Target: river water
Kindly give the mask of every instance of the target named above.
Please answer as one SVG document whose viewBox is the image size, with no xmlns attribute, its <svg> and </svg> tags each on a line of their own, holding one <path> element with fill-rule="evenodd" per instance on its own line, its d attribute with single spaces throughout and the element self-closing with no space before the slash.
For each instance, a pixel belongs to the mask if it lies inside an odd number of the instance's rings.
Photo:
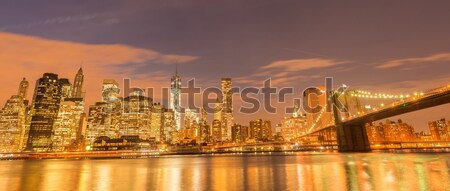
<svg viewBox="0 0 450 191">
<path fill-rule="evenodd" d="M 306 153 L 240 154 L 192 155 L 180 155 L 164 156 L 141 159 L 127 159 L 37 160 L 24 160 L 0 161 L 0 190 L 36 190 L 49 191 L 56 190 L 60 191 L 79 190 L 119 190 L 123 191 L 134 190 L 261 190 L 410 190 L 450 190 L 450 154 L 428 154 L 366 153 L 351 154 L 341 153 Z"/>
</svg>

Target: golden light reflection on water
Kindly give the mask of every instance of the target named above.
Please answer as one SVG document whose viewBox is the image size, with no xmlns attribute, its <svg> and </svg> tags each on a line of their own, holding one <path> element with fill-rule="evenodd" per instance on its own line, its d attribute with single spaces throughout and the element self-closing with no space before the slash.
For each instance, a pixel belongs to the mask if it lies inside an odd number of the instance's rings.
<svg viewBox="0 0 450 191">
<path fill-rule="evenodd" d="M 40 160 L 18 161 L 0 161 L 0 190 L 80 190 L 200 190 L 450 190 L 450 154 L 400 154 L 378 153 L 354 154 L 323 153 L 319 154 L 301 153 L 287 155 L 275 153 L 271 155 L 254 154 L 232 155 L 165 156 L 145 159 L 103 160 Z"/>
</svg>

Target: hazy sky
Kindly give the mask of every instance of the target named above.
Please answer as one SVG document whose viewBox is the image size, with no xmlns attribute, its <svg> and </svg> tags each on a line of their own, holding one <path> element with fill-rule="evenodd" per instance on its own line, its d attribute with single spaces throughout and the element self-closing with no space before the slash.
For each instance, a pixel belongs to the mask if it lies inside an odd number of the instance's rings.
<svg viewBox="0 0 450 191">
<path fill-rule="evenodd" d="M 293 86 L 299 92 L 309 86 L 322 85 L 325 77 L 334 77 L 336 85 L 345 84 L 352 88 L 387 93 L 411 93 L 450 84 L 450 1 L 351 1 L 247 0 L 243 1 L 227 0 L 134 1 L 113 0 L 109 1 L 92 0 L 80 1 L 23 1 L 5 0 L 0 7 L 0 54 L 1 76 L 0 87 L 3 91 L 0 95 L 1 104 L 16 92 L 19 83 L 23 76 L 30 80 L 29 99 L 34 88 L 35 80 L 45 72 L 53 72 L 72 81 L 77 70 L 82 63 L 85 73 L 87 106 L 100 100 L 101 81 L 105 78 L 113 78 L 119 81 L 125 77 L 131 78 L 133 86 L 146 87 L 169 86 L 170 76 L 174 74 L 175 63 L 179 62 L 179 72 L 185 85 L 187 80 L 193 77 L 200 86 L 220 86 L 220 77 L 232 77 L 235 86 L 262 85 L 262 80 L 271 77 L 274 85 L 281 87 Z M 450 106 L 442 106 L 401 117 L 407 122 L 426 130 L 427 121 L 449 116 Z M 267 118 L 277 123 L 283 114 L 271 115 L 261 112 L 257 115 L 236 115 L 237 122 L 245 123 L 252 118 Z"/>
</svg>

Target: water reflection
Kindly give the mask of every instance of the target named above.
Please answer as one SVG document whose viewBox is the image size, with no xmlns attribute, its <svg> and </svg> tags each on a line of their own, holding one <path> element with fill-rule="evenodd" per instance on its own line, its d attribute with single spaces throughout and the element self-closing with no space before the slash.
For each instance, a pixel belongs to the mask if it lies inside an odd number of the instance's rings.
<svg viewBox="0 0 450 191">
<path fill-rule="evenodd" d="M 383 153 L 349 154 L 328 153 L 314 154 L 309 153 L 283 154 L 275 154 L 269 155 L 253 154 L 235 155 L 167 156 L 146 159 L 102 160 L 40 160 L 18 161 L 0 161 L 0 189 L 5 190 L 78 190 L 82 191 L 87 190 L 450 190 L 450 154 L 395 154 Z"/>
</svg>

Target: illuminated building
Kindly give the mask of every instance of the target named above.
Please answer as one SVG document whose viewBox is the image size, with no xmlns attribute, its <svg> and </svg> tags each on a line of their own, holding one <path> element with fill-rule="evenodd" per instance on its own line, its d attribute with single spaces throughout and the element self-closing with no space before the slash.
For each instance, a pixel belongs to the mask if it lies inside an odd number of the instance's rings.
<svg viewBox="0 0 450 191">
<path fill-rule="evenodd" d="M 119 99 L 119 93 L 120 91 L 118 83 L 115 80 L 111 79 L 106 79 L 103 81 L 102 92 L 102 101 L 105 102 L 109 103 L 114 102 Z"/>
<path fill-rule="evenodd" d="M 95 105 L 91 105 L 89 108 L 88 120 L 86 132 L 88 140 L 92 143 L 94 142 L 96 137 L 103 136 L 107 136 L 110 138 L 116 138 L 120 137 L 119 130 L 120 123 L 122 111 L 123 109 L 122 100 L 119 96 L 119 92 L 120 90 L 116 81 L 111 79 L 107 79 L 103 81 L 102 90 L 102 102 L 96 102 Z"/>
<path fill-rule="evenodd" d="M 384 137 L 385 141 L 415 141 L 416 139 L 415 133 L 413 127 L 407 124 L 402 122 L 402 120 L 398 120 L 397 122 L 393 121 L 386 120 L 385 124 L 380 124 L 383 128 Z"/>
<path fill-rule="evenodd" d="M 32 115 L 29 133 L 27 143 L 26 150 L 41 151 L 47 151 L 51 150 L 52 144 L 51 136 L 52 136 L 54 121 L 56 120 L 59 109 L 61 96 L 61 83 L 59 79 L 57 74 L 49 73 L 45 73 L 42 78 L 37 80 L 33 98 Z"/>
<path fill-rule="evenodd" d="M 249 139 L 252 139 L 256 141 L 267 141 L 272 139 L 273 138 L 271 126 L 271 122 L 267 120 L 264 121 L 261 119 L 257 120 L 254 120 L 250 121 L 249 132 Z"/>
<path fill-rule="evenodd" d="M 435 121 L 430 121 L 428 124 L 430 131 L 432 139 L 436 141 L 450 141 L 450 121 L 446 121 L 445 118 L 442 118 L 442 119 Z"/>
<path fill-rule="evenodd" d="M 197 109 L 186 109 L 185 111 L 184 122 L 184 126 L 183 130 L 185 139 L 186 137 L 190 139 L 197 139 L 199 133 L 198 130 L 199 124 L 198 126 L 199 118 L 198 116 L 199 114 Z"/>
<path fill-rule="evenodd" d="M 319 106 L 321 107 L 321 110 L 320 110 L 316 112 L 306 112 L 306 116 L 308 127 L 308 132 L 312 132 L 329 126 L 333 124 L 332 121 L 332 113 L 326 111 L 327 104 L 327 100 L 325 88 L 323 87 L 319 87 L 319 88 L 321 95 L 316 95 L 313 91 L 309 90 L 304 91 L 303 97 L 304 103 L 308 104 L 309 108 L 315 108 Z"/>
<path fill-rule="evenodd" d="M 82 86 L 84 77 L 82 73 L 82 69 L 80 68 L 75 76 L 75 84 L 72 86 L 68 79 L 60 79 L 61 91 L 61 100 L 57 118 L 54 124 L 52 139 L 52 145 L 53 151 L 57 151 L 76 150 L 81 140 L 83 130 L 82 130 L 84 123 L 84 113 L 83 115 L 84 107 L 84 99 L 82 95 Z"/>
<path fill-rule="evenodd" d="M 64 100 L 66 98 L 70 98 L 71 96 L 72 87 L 71 84 L 68 79 L 64 78 L 62 78 L 58 81 L 60 81 L 61 91 L 61 98 L 59 99 Z"/>
<path fill-rule="evenodd" d="M 178 69 L 176 69 L 175 77 L 174 75 L 171 79 L 170 102 L 169 107 L 172 111 L 174 111 L 174 118 L 176 125 L 176 130 L 180 130 L 181 128 L 181 106 L 180 108 L 181 100 L 181 79 L 179 75 L 178 77 Z"/>
<path fill-rule="evenodd" d="M 281 128 L 280 133 L 284 140 L 288 141 L 292 141 L 300 136 L 305 135 L 307 134 L 308 128 L 306 116 L 301 114 L 298 107 L 296 106 L 294 110 L 293 115 L 290 117 L 285 117 L 281 119 Z"/>
<path fill-rule="evenodd" d="M 26 99 L 28 89 L 29 85 L 29 82 L 25 79 L 27 78 L 23 78 L 23 79 L 20 83 L 18 93 L 18 95 L 25 99 Z"/>
<path fill-rule="evenodd" d="M 214 105 L 215 105 L 214 107 L 213 120 L 223 121 L 222 120 L 222 107 L 220 102 L 217 98 L 216 101 Z"/>
<path fill-rule="evenodd" d="M 366 125 L 366 130 L 369 142 L 373 143 L 374 142 L 380 142 L 385 141 L 384 136 L 385 138 L 384 131 L 382 124 L 378 125 L 375 125 L 374 123 L 370 123 Z"/>
<path fill-rule="evenodd" d="M 15 152 L 22 151 L 26 144 L 28 138 L 29 124 L 31 118 L 29 114 L 30 107 L 28 104 L 28 100 L 26 100 L 27 92 L 29 85 L 28 81 L 24 77 L 19 86 L 17 95 L 13 95 L 6 101 L 5 105 L 1 111 L 0 109 L 0 152 Z"/>
<path fill-rule="evenodd" d="M 108 107 L 106 102 L 96 102 L 96 104 L 94 105 L 89 106 L 88 123 L 87 121 L 86 135 L 87 141 L 88 139 L 90 143 L 93 143 L 97 137 L 103 136 L 107 136 L 111 138 L 113 138 L 117 137 L 118 133 L 116 129 L 111 126 L 110 120 L 109 120 L 111 116 L 107 111 Z"/>
<path fill-rule="evenodd" d="M 147 139 L 150 137 L 151 119 L 152 99 L 148 97 L 144 96 L 143 92 L 139 89 L 132 89 L 131 94 L 127 97 L 123 99 L 123 109 L 121 114 L 121 118 L 119 128 L 119 136 L 130 135 L 136 135 L 143 139 Z"/>
<path fill-rule="evenodd" d="M 152 109 L 151 116 L 151 125 L 149 138 L 154 138 L 155 141 L 158 142 L 162 141 L 161 137 L 163 132 L 162 133 L 163 123 L 163 117 L 164 109 L 160 103 L 156 103 L 158 104 L 154 104 Z"/>
<path fill-rule="evenodd" d="M 209 125 L 208 126 L 207 122 L 201 122 L 199 125 L 199 133 L 200 131 L 199 138 L 199 142 L 202 143 L 210 143 L 211 141 L 211 131 L 210 131 L 211 129 Z"/>
<path fill-rule="evenodd" d="M 71 92 L 72 93 L 71 97 L 75 98 L 79 98 L 83 97 L 82 92 L 82 90 L 84 79 L 83 71 L 81 67 L 80 67 L 75 77 L 73 86 Z"/>
<path fill-rule="evenodd" d="M 27 106 L 23 96 L 18 95 L 14 95 L 9 99 L 7 100 L 3 108 L 0 112 L 0 152 L 17 152 L 22 150 L 24 143 L 25 138 L 24 137 L 27 123 L 26 121 Z"/>
<path fill-rule="evenodd" d="M 223 128 L 222 129 L 222 137 L 223 141 L 230 140 L 231 140 L 231 126 L 234 124 L 233 111 L 232 105 L 233 107 L 232 98 L 233 93 L 232 90 L 232 83 L 231 78 L 222 78 L 221 80 L 222 96 L 222 109 L 221 120 Z"/>
<path fill-rule="evenodd" d="M 92 146 L 92 150 L 95 151 L 107 151 L 128 150 L 156 150 L 157 148 L 156 144 L 152 141 L 148 140 L 143 140 L 136 135 L 134 136 L 122 136 L 119 138 L 115 138 L 113 139 L 105 136 L 97 137 L 93 143 Z"/>
<path fill-rule="evenodd" d="M 282 136 L 282 124 L 280 123 L 278 124 L 276 124 L 275 127 L 275 135 L 278 136 Z"/>
<path fill-rule="evenodd" d="M 245 143 L 246 140 L 248 136 L 248 128 L 247 126 L 243 126 L 239 124 L 234 124 L 232 127 L 232 142 L 235 143 Z"/>
<path fill-rule="evenodd" d="M 177 138 L 175 137 L 178 137 L 173 134 L 177 132 L 176 126 L 176 123 L 174 119 L 174 111 L 170 109 L 167 110 L 163 112 L 163 130 L 162 138 L 163 142 L 169 143 L 173 143 L 176 142 Z"/>
<path fill-rule="evenodd" d="M 192 127 L 194 123 L 198 123 L 199 119 L 198 114 L 199 116 L 198 110 L 196 109 L 186 109 L 185 112 L 184 120 L 185 122 L 184 127 L 188 129 Z"/>
<path fill-rule="evenodd" d="M 83 98 L 65 98 L 62 102 L 61 100 L 59 111 L 54 125 L 52 139 L 52 145 L 53 151 L 63 151 L 76 149 L 77 138 L 79 138 L 79 132 L 83 125 L 82 120 L 82 116 L 84 108 L 84 103 Z"/>
<path fill-rule="evenodd" d="M 221 121 L 217 120 L 213 120 L 212 122 L 211 129 L 211 134 L 212 142 L 222 142 L 222 126 Z"/>
<path fill-rule="evenodd" d="M 211 134 L 210 127 L 207 122 L 207 113 L 204 108 L 201 108 L 201 113 L 200 111 L 201 117 L 199 123 L 199 133 L 198 138 L 199 136 L 199 142 L 202 143 L 209 143 L 211 140 Z"/>
</svg>

